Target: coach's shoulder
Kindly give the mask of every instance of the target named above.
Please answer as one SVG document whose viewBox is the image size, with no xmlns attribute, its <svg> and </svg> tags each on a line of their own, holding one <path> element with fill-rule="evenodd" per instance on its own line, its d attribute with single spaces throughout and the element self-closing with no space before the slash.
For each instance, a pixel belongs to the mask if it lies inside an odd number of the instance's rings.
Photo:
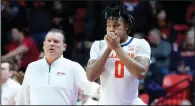
<svg viewBox="0 0 195 106">
<path fill-rule="evenodd" d="M 77 62 L 73 61 L 72 60 L 72 65 L 73 67 L 71 68 L 78 70 L 84 70 L 83 66 Z"/>
<path fill-rule="evenodd" d="M 75 67 L 76 66 L 80 66 L 80 64 L 78 62 L 70 60 L 71 59 L 63 58 L 62 61 L 64 62 L 60 62 L 64 65 L 65 64 L 68 66 Z"/>
<path fill-rule="evenodd" d="M 72 65 L 76 67 L 82 67 L 78 62 L 74 61 L 72 61 Z"/>
<path fill-rule="evenodd" d="M 29 66 L 35 66 L 40 64 L 41 62 L 42 64 L 43 59 L 39 59 L 39 60 L 34 61 L 30 63 L 29 62 Z"/>
<path fill-rule="evenodd" d="M 38 67 L 43 65 L 44 61 L 43 59 L 39 59 L 39 60 L 34 61 L 30 63 L 29 63 L 27 68 L 33 68 Z"/>
</svg>

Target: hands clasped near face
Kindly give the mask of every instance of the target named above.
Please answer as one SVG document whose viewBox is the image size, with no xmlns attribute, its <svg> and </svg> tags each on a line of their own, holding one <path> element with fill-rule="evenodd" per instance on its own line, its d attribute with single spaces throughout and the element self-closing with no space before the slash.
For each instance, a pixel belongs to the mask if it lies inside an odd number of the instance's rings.
<svg viewBox="0 0 195 106">
<path fill-rule="evenodd" d="M 108 47 L 109 48 L 113 50 L 117 50 L 116 49 L 120 48 L 120 37 L 118 32 L 116 31 L 111 31 L 105 35 L 104 40 L 106 40 Z"/>
</svg>

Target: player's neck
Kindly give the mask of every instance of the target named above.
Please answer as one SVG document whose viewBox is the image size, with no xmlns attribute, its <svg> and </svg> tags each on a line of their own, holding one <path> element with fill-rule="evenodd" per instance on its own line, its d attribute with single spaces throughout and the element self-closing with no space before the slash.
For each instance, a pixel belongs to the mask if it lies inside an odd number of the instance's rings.
<svg viewBox="0 0 195 106">
<path fill-rule="evenodd" d="M 124 39 L 123 41 L 122 39 L 120 43 L 123 43 L 127 41 L 128 37 L 127 34 Z"/>
</svg>

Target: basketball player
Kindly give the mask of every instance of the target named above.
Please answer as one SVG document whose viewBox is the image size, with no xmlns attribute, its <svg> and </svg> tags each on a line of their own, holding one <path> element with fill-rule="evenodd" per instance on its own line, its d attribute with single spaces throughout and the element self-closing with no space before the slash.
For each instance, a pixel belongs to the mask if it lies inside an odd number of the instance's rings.
<svg viewBox="0 0 195 106">
<path fill-rule="evenodd" d="M 100 85 L 101 83 L 99 105 L 143 105 L 145 104 L 142 100 L 138 98 L 138 90 L 139 80 L 144 78 L 149 68 L 151 51 L 150 47 L 147 41 L 143 39 L 139 39 L 131 37 L 132 36 L 134 19 L 128 12 L 124 6 L 120 5 L 116 5 L 111 7 L 107 7 L 104 12 L 105 17 L 107 24 L 106 29 L 107 33 L 104 38 L 104 40 L 96 41 L 93 44 L 90 51 L 90 58 L 88 62 L 87 69 L 87 76 L 89 81 L 94 81 L 100 77 Z"/>
</svg>

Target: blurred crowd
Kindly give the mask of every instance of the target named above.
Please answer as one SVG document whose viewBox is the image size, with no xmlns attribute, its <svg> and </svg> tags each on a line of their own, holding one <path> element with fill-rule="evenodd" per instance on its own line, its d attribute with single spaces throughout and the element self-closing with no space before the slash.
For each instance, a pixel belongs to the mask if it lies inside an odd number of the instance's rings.
<svg viewBox="0 0 195 106">
<path fill-rule="evenodd" d="M 195 48 L 194 43 L 195 3 L 194 1 L 189 1 L 184 3 L 186 7 L 184 8 L 183 13 L 179 10 L 167 12 L 165 7 L 161 1 L 122 0 L 108 1 L 59 1 L 61 0 L 47 1 L 1 0 L 1 19 L 2 25 L 1 36 L 1 50 L 2 60 L 9 60 L 14 61 L 15 79 L 22 83 L 22 78 L 26 68 L 29 63 L 43 57 L 44 55 L 42 48 L 42 43 L 48 30 L 52 28 L 57 28 L 62 29 L 65 33 L 67 48 L 63 55 L 67 58 L 80 63 L 85 69 L 89 57 L 89 53 L 92 43 L 96 40 L 102 39 L 106 32 L 106 28 L 103 11 L 106 6 L 110 4 L 122 2 L 135 19 L 135 31 L 134 35 L 129 35 L 139 38 L 145 38 L 149 43 L 151 47 L 151 65 L 146 78 L 142 81 L 140 81 L 140 96 L 146 103 L 150 104 L 157 100 L 159 100 L 168 95 L 173 94 L 173 91 L 166 90 L 181 80 L 187 79 L 191 82 L 195 73 L 194 72 L 194 50 Z M 173 88 L 176 90 L 181 89 L 188 86 L 192 83 L 181 83 L 179 87 Z M 185 103 L 191 104 L 190 98 L 186 98 L 179 100 L 180 104 Z M 181 17 L 173 16 L 175 13 L 183 14 L 183 20 Z M 178 18 L 182 19 L 177 22 Z M 174 5 L 177 5 L 176 0 Z M 171 19 L 168 17 L 174 17 Z"/>
</svg>

